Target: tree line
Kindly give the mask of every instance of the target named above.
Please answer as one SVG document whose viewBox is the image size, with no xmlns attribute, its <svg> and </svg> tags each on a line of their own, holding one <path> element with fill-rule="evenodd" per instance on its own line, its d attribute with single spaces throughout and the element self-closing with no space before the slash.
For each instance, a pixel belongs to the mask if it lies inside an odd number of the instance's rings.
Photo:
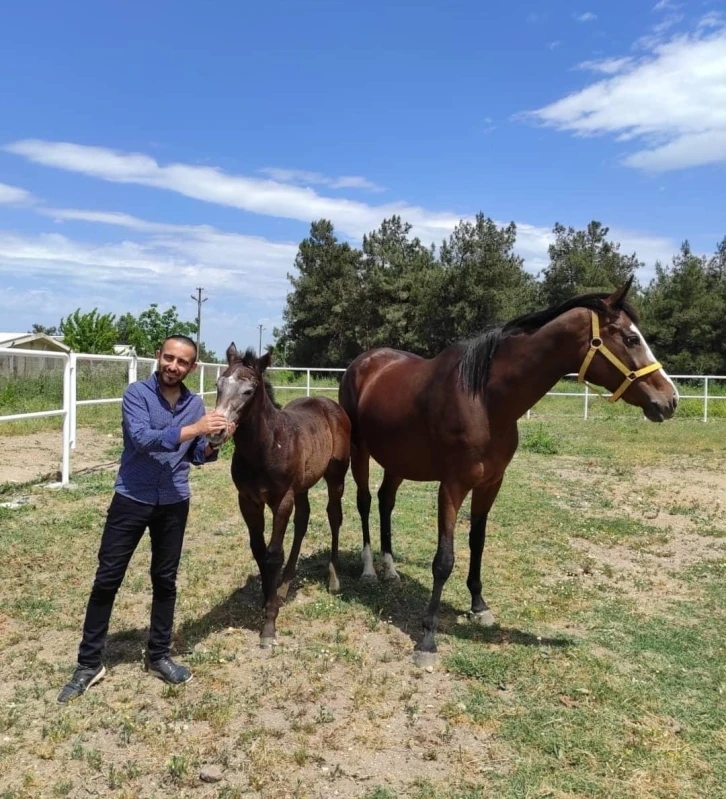
<svg viewBox="0 0 726 799">
<path fill-rule="evenodd" d="M 480 213 L 473 222 L 462 221 L 440 246 L 427 245 L 411 234 L 412 227 L 397 215 L 383 221 L 380 227 L 364 237 L 361 248 L 339 239 L 330 220 L 313 221 L 309 235 L 300 243 L 283 314 L 283 326 L 274 330 L 279 361 L 295 366 L 344 367 L 360 353 L 375 346 L 388 346 L 430 357 L 455 341 L 475 336 L 488 326 L 560 302 L 580 293 L 612 290 L 634 275 L 630 298 L 642 314 L 640 328 L 667 369 L 674 373 L 719 374 L 726 372 L 726 237 L 718 244 L 712 257 L 695 255 L 686 240 L 669 264 L 655 263 L 655 277 L 645 286 L 638 279 L 638 270 L 644 265 L 635 253 L 621 253 L 620 244 L 609 239 L 609 228 L 594 220 L 582 231 L 556 223 L 547 266 L 536 276 L 525 270 L 523 259 L 515 253 L 517 229 L 514 223 L 502 227 Z"/>
<path fill-rule="evenodd" d="M 194 339 L 197 331 L 197 323 L 180 320 L 176 306 L 172 306 L 164 312 L 159 311 L 157 303 L 151 303 L 149 307 L 136 316 L 128 312 L 118 317 L 110 313 L 102 314 L 95 308 L 89 312 L 82 312 L 80 308 L 62 319 L 58 326 L 33 325 L 31 332 L 49 335 L 62 335 L 64 343 L 76 352 L 100 354 L 112 353 L 115 345 L 132 345 L 139 357 L 153 357 L 166 337 L 173 334 L 186 335 Z M 217 356 L 200 341 L 198 358 L 203 361 L 214 362 Z"/>
</svg>

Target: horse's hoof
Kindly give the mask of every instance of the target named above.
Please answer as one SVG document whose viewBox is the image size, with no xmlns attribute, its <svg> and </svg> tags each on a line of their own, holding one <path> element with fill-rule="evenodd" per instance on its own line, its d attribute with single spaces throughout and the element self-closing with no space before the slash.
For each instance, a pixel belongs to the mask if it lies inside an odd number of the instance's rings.
<svg viewBox="0 0 726 799">
<path fill-rule="evenodd" d="M 399 584 L 401 581 L 400 575 L 395 571 L 392 573 L 385 572 L 383 579 L 386 583 Z"/>
<path fill-rule="evenodd" d="M 284 583 L 279 586 L 277 590 L 277 595 L 281 600 L 285 601 L 287 598 L 290 586 L 290 582 Z"/>
<path fill-rule="evenodd" d="M 488 608 L 486 610 L 478 612 L 469 612 L 468 616 L 470 621 L 478 626 L 485 627 L 493 627 L 497 625 L 493 613 Z"/>
<path fill-rule="evenodd" d="M 420 668 L 433 668 L 436 664 L 438 660 L 437 652 L 430 652 L 418 650 L 415 650 L 412 657 L 414 665 Z"/>
<path fill-rule="evenodd" d="M 278 645 L 276 637 L 261 636 L 260 641 L 260 648 L 265 649 L 271 649 Z"/>
<path fill-rule="evenodd" d="M 374 573 L 364 573 L 360 576 L 360 581 L 364 583 L 374 583 L 378 582 L 378 576 Z"/>
</svg>

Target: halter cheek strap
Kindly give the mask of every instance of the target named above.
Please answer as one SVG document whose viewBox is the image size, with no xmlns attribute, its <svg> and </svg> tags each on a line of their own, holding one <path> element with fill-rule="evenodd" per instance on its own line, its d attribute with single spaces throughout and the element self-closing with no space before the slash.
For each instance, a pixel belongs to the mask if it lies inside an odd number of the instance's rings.
<svg viewBox="0 0 726 799">
<path fill-rule="evenodd" d="M 624 381 L 608 399 L 609 402 L 616 402 L 624 393 L 631 384 L 641 377 L 652 373 L 662 368 L 661 364 L 657 362 L 648 365 L 636 371 L 632 371 L 615 355 L 606 346 L 600 336 L 599 320 L 596 312 L 590 310 L 592 325 L 592 336 L 589 349 L 578 374 L 578 383 L 585 382 L 598 393 L 603 394 L 599 387 L 594 386 L 584 379 L 595 354 L 599 351 L 624 375 Z"/>
</svg>

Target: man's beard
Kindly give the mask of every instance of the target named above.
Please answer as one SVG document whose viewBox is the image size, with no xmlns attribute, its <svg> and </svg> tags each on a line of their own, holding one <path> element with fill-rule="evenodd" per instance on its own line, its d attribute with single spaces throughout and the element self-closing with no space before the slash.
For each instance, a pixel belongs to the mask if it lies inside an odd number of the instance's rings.
<svg viewBox="0 0 726 799">
<path fill-rule="evenodd" d="M 165 384 L 170 385 L 175 385 L 181 382 L 182 379 L 181 375 L 177 375 L 171 374 L 161 369 L 160 374 L 162 379 Z"/>
</svg>

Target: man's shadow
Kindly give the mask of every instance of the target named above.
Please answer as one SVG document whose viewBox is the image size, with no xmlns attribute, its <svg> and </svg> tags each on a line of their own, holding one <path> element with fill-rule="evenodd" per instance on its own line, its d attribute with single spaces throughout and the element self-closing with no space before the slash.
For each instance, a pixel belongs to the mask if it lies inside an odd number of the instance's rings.
<svg viewBox="0 0 726 799">
<path fill-rule="evenodd" d="M 422 636 L 422 621 L 431 597 L 432 582 L 423 583 L 408 574 L 405 559 L 397 562 L 401 581 L 368 583 L 360 580 L 361 565 L 359 551 L 340 552 L 340 568 L 341 592 L 336 599 L 352 608 L 356 606 L 366 607 L 380 620 L 393 624 L 411 639 L 412 649 Z M 200 643 L 215 633 L 231 627 L 260 632 L 264 621 L 260 578 L 256 571 L 249 574 L 244 585 L 231 593 L 202 616 L 184 621 L 176 630 L 177 653 L 188 654 Z M 515 628 L 496 626 L 487 628 L 462 619 L 468 608 L 458 607 L 442 599 L 440 606 L 438 633 L 460 639 L 498 645 L 508 643 L 525 646 L 568 647 L 575 643 L 569 638 L 542 636 Z M 278 627 L 283 624 L 287 609 L 293 607 L 302 580 L 327 587 L 328 573 L 328 553 L 324 550 L 299 559 L 297 573 L 286 601 L 280 608 Z M 115 632 L 108 637 L 105 662 L 110 666 L 139 661 L 148 636 L 147 628 Z"/>
</svg>

